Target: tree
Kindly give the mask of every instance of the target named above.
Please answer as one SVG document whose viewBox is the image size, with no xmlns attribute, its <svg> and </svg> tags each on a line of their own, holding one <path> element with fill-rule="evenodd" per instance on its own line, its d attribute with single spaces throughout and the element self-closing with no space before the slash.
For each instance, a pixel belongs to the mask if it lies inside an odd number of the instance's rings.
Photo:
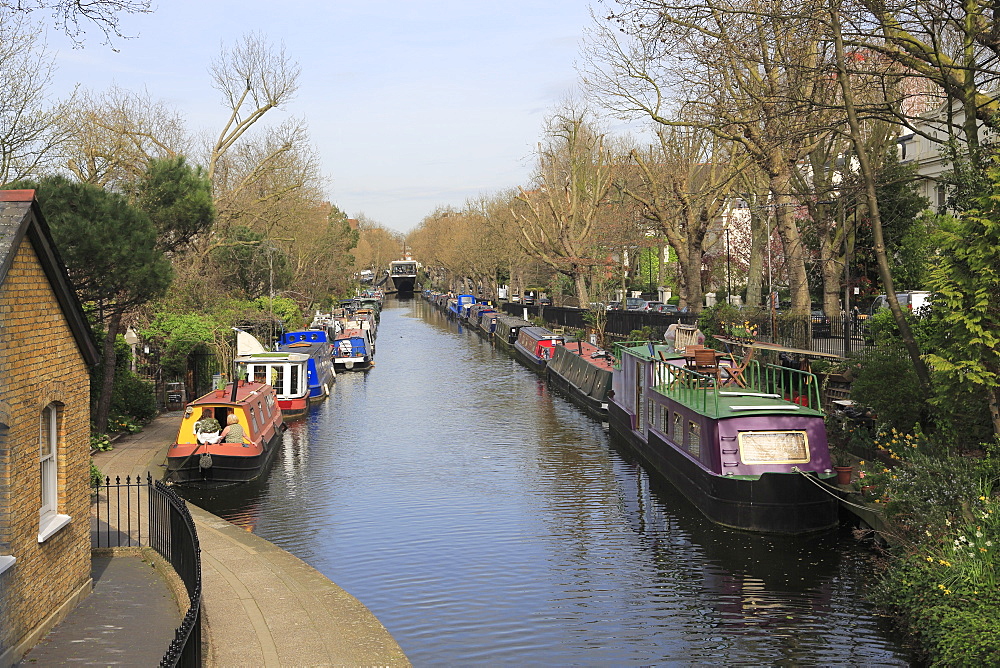
<svg viewBox="0 0 1000 668">
<path fill-rule="evenodd" d="M 214 86 L 222 95 L 230 115 L 210 151 L 208 162 L 208 179 L 214 182 L 220 161 L 237 143 L 251 127 L 261 119 L 268 111 L 288 102 L 294 95 L 298 87 L 299 66 L 287 57 L 283 46 L 275 50 L 262 34 L 250 33 L 229 50 L 224 50 L 210 68 Z"/>
<path fill-rule="evenodd" d="M 215 217 L 215 211 L 211 193 L 211 186 L 200 166 L 190 166 L 182 155 L 174 158 L 152 159 L 137 182 L 128 185 L 128 191 L 137 207 L 147 214 L 157 230 L 158 248 L 172 254 L 182 249 L 197 235 L 210 229 Z"/>
<path fill-rule="evenodd" d="M 676 254 L 681 282 L 681 305 L 691 307 L 695 313 L 701 310 L 704 291 L 702 272 L 705 255 L 714 239 L 710 239 L 709 232 L 730 201 L 734 179 L 741 169 L 743 160 L 728 151 L 729 146 L 704 129 L 666 126 L 657 132 L 659 142 L 644 151 L 632 151 L 632 156 L 638 166 L 642 188 L 631 187 L 623 181 L 623 191 L 643 205 L 645 217 L 654 223 L 656 230 L 664 236 Z"/>
<path fill-rule="evenodd" d="M 737 2 L 638 0 L 617 0 L 618 10 L 608 13 L 609 24 L 599 26 L 596 43 L 591 47 L 587 84 L 614 112 L 628 116 L 642 115 L 663 126 L 699 127 L 710 131 L 722 140 L 737 144 L 767 177 L 776 230 L 781 237 L 788 269 L 793 313 L 808 314 L 810 301 L 805 263 L 807 255 L 795 210 L 791 184 L 795 165 L 807 156 L 821 136 L 837 122 L 825 102 L 833 97 L 836 82 L 818 66 L 828 60 L 829 43 L 825 34 L 810 17 L 788 12 L 775 13 L 773 4 L 762 0 L 741 0 Z"/>
<path fill-rule="evenodd" d="M 190 140 L 180 115 L 164 103 L 151 99 L 149 95 L 114 87 L 100 94 L 87 91 L 79 91 L 60 119 L 60 127 L 66 138 L 63 149 L 66 158 L 65 167 L 81 181 L 116 188 L 141 178 L 152 159 L 167 159 L 190 153 Z"/>
<path fill-rule="evenodd" d="M 585 305 L 590 301 L 586 279 L 595 263 L 604 263 L 596 257 L 593 234 L 596 223 L 613 183 L 613 173 L 603 136 L 595 131 L 586 119 L 586 114 L 570 107 L 554 115 L 549 122 L 547 143 L 539 148 L 537 184 L 529 190 L 522 189 L 516 199 L 521 203 L 514 210 L 515 218 L 521 231 L 526 252 L 573 281 L 579 303 Z"/>
<path fill-rule="evenodd" d="M 1000 305 L 997 300 L 1000 290 L 1000 171 L 1000 163 L 995 163 L 988 173 L 993 184 L 992 191 L 981 198 L 979 211 L 970 211 L 958 218 L 943 217 L 936 239 L 940 250 L 930 274 L 929 286 L 934 293 L 934 314 L 943 323 L 936 329 L 938 350 L 926 356 L 930 365 L 957 385 L 973 385 L 987 391 L 994 433 L 1000 437 Z"/>
<path fill-rule="evenodd" d="M 147 216 L 121 196 L 89 184 L 74 182 L 60 176 L 45 178 L 37 184 L 23 184 L 19 187 L 35 187 L 39 204 L 51 229 L 54 241 L 66 266 L 71 281 L 84 304 L 91 305 L 92 315 L 105 329 L 102 357 L 102 375 L 101 390 L 94 413 L 94 427 L 99 432 L 105 431 L 112 394 L 115 365 L 115 340 L 124 314 L 131 309 L 162 296 L 170 284 L 172 273 L 169 262 L 157 246 L 156 230 Z"/>
<path fill-rule="evenodd" d="M 41 29 L 33 25 L 23 16 L 0 11 L 0 98 L 3 102 L 0 106 L 0 184 L 37 176 L 54 157 L 55 150 L 65 136 L 59 130 L 57 122 L 63 110 L 60 106 L 50 109 L 45 106 L 46 92 L 51 79 L 52 62 L 44 47 Z"/>
<path fill-rule="evenodd" d="M 112 36 L 123 37 L 120 30 L 119 13 L 140 14 L 152 12 L 150 0 L 1 0 L 0 5 L 0 13 L 17 12 L 29 13 L 34 11 L 47 10 L 51 12 L 55 25 L 74 41 L 77 45 L 81 44 L 84 31 L 83 25 L 92 24 L 98 27 L 104 35 L 106 44 L 110 42 Z"/>
</svg>

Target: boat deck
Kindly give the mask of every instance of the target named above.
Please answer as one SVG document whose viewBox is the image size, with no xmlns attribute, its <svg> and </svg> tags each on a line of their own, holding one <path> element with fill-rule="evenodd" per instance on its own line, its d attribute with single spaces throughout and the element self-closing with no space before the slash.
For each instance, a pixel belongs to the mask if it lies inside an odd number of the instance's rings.
<svg viewBox="0 0 1000 668">
<path fill-rule="evenodd" d="M 655 391 L 669 397 L 710 418 L 717 419 L 756 415 L 793 415 L 822 416 L 818 384 L 815 376 L 808 372 L 766 364 L 753 360 L 742 374 L 746 387 L 741 387 L 734 382 L 724 384 L 729 374 L 722 365 L 723 384 L 717 386 L 714 378 L 697 373 L 687 368 L 685 357 L 664 345 L 627 346 L 630 354 L 654 361 L 654 381 L 652 387 Z"/>
</svg>

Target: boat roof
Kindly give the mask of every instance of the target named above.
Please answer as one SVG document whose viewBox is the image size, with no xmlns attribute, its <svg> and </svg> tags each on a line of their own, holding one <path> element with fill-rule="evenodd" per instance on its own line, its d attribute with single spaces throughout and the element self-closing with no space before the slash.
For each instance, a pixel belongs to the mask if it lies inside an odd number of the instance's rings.
<svg viewBox="0 0 1000 668">
<path fill-rule="evenodd" d="M 211 407 L 216 406 L 232 406 L 246 403 L 258 397 L 275 392 L 270 385 L 249 381 L 240 381 L 237 390 L 236 402 L 231 401 L 232 395 L 232 383 L 227 384 L 221 397 L 217 396 L 217 391 L 213 390 L 189 403 L 189 406 Z"/>
<path fill-rule="evenodd" d="M 308 360 L 309 355 L 302 353 L 278 351 L 280 352 L 274 352 L 256 353 L 238 356 L 236 362 L 304 362 Z"/>
<path fill-rule="evenodd" d="M 527 327 L 522 327 L 520 331 L 537 340 L 563 340 L 564 336 L 555 334 L 546 328 L 534 326 L 525 326 Z"/>
</svg>

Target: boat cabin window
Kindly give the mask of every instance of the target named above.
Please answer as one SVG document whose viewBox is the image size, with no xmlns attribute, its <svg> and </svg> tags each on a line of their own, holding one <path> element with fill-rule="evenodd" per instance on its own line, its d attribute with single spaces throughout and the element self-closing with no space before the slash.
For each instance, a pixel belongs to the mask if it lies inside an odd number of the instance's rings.
<svg viewBox="0 0 1000 668">
<path fill-rule="evenodd" d="M 279 364 L 272 367 L 272 383 L 270 383 L 278 392 L 287 393 L 288 391 L 285 387 L 285 364 Z"/>
<path fill-rule="evenodd" d="M 262 402 L 258 401 L 258 406 L 257 404 L 262 426 L 266 421 L 267 414 L 265 411 Z"/>
<path fill-rule="evenodd" d="M 695 458 L 700 459 L 701 453 L 700 441 L 701 439 L 701 425 L 693 421 L 689 421 L 689 429 L 687 447 L 688 452 Z"/>
<path fill-rule="evenodd" d="M 683 424 L 683 417 L 679 414 L 675 412 L 674 415 L 672 437 L 677 444 L 682 444 L 684 439 Z"/>
<path fill-rule="evenodd" d="M 656 406 L 651 398 L 647 402 L 648 409 L 647 412 L 649 422 L 651 426 L 655 427 L 656 423 Z"/>
<path fill-rule="evenodd" d="M 661 417 L 661 431 L 665 434 L 669 434 L 670 420 L 670 412 L 668 408 L 664 406 L 661 410 L 662 410 Z"/>
<path fill-rule="evenodd" d="M 255 409 L 251 406 L 250 411 L 251 420 L 254 431 L 258 429 L 257 415 Z"/>
<path fill-rule="evenodd" d="M 268 394 L 266 397 L 266 402 L 270 409 L 273 410 L 275 399 L 273 394 Z"/>
<path fill-rule="evenodd" d="M 258 383 L 262 383 L 262 384 L 267 382 L 267 369 L 266 365 L 252 365 L 251 367 L 253 376 L 252 381 Z"/>
</svg>

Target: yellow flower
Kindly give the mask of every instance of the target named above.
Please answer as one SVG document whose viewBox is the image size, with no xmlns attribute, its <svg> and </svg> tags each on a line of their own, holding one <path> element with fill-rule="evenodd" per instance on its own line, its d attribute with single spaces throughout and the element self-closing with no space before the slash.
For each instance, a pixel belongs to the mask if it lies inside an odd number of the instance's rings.
<svg viewBox="0 0 1000 668">
<path fill-rule="evenodd" d="M 934 561 L 933 557 L 929 556 L 927 556 L 926 559 L 928 562 L 933 563 Z"/>
</svg>

